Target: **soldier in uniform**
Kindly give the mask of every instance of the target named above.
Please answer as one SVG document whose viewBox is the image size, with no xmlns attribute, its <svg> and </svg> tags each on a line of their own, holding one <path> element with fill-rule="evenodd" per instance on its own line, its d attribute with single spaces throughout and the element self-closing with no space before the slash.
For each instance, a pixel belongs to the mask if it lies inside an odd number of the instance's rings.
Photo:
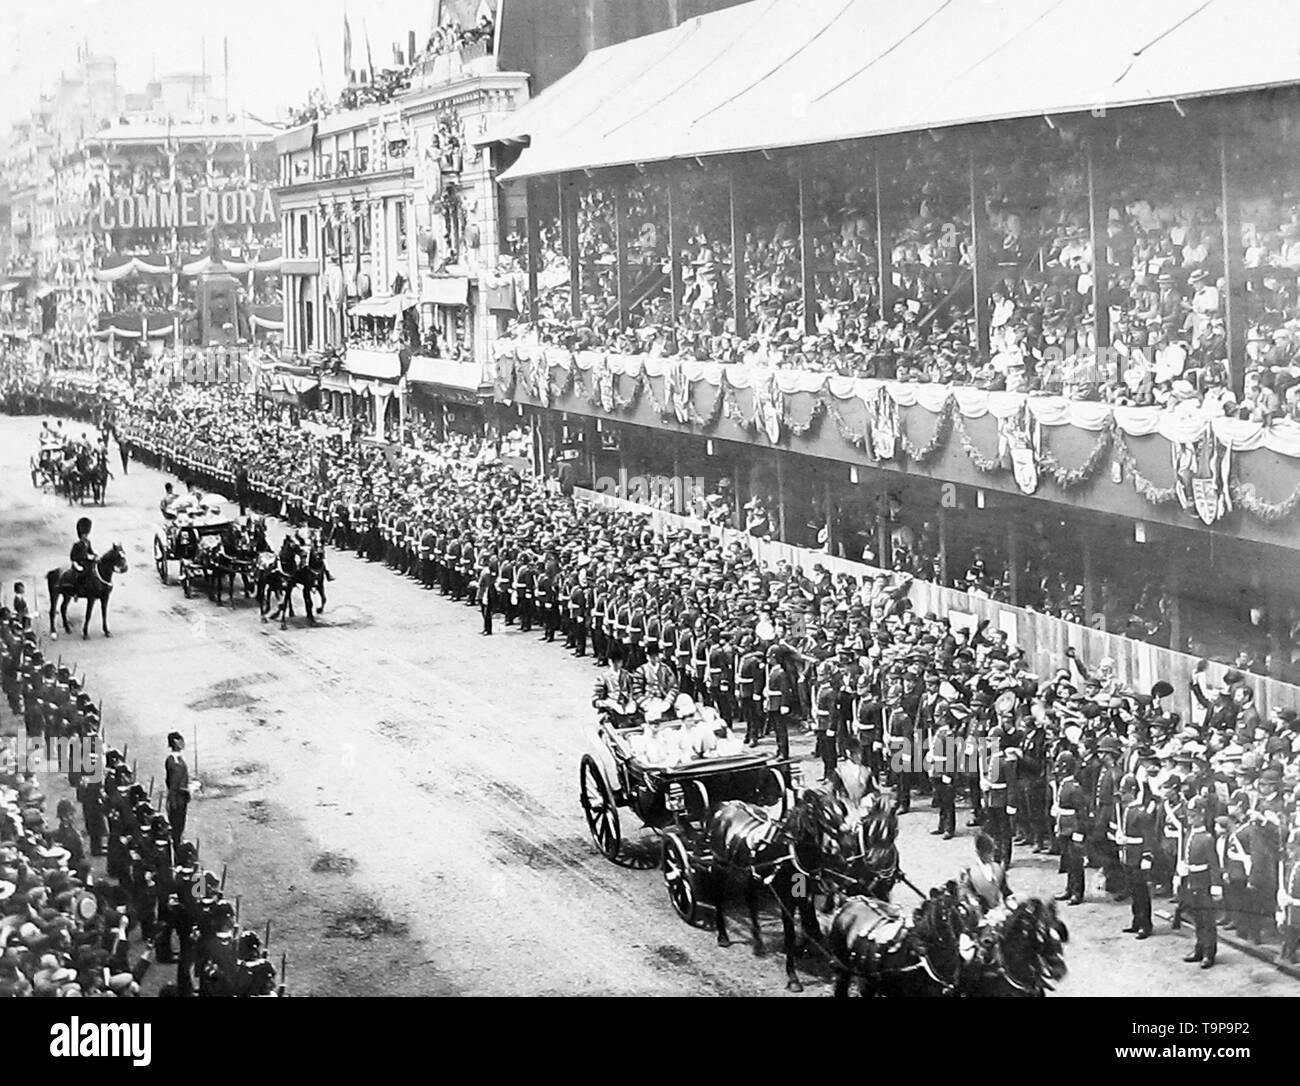
<svg viewBox="0 0 1300 1086">
<path fill-rule="evenodd" d="M 1097 752 L 1100 758 L 1091 805 L 1092 817 L 1092 834 L 1089 841 L 1094 859 L 1103 870 L 1103 884 L 1106 892 L 1117 895 L 1117 900 L 1124 900 L 1127 894 L 1123 887 L 1123 874 L 1118 855 L 1116 836 L 1118 831 L 1117 792 L 1119 777 L 1117 765 L 1121 750 L 1120 742 L 1114 736 L 1105 735 L 1097 743 Z"/>
<path fill-rule="evenodd" d="M 836 777 L 837 747 L 839 724 L 839 676 L 828 660 L 821 665 L 813 697 L 813 716 L 816 738 L 816 753 L 821 757 L 823 766 L 823 782 L 834 781 Z"/>
<path fill-rule="evenodd" d="M 1122 931 L 1135 935 L 1140 940 L 1149 938 L 1152 932 L 1151 880 L 1155 854 L 1158 848 L 1155 801 L 1144 793 L 1133 775 L 1125 775 L 1120 785 L 1121 817 L 1116 839 L 1123 863 L 1132 913 L 1131 924 Z"/>
<path fill-rule="evenodd" d="M 495 574 L 491 568 L 485 564 L 479 573 L 475 593 L 475 597 L 482 618 L 483 626 L 481 633 L 485 637 L 492 634 L 492 618 L 495 601 Z"/>
<path fill-rule="evenodd" d="M 559 622 L 559 596 L 556 575 L 548 569 L 549 563 L 539 572 L 536 583 L 536 596 L 543 632 L 542 640 L 553 643 Z"/>
<path fill-rule="evenodd" d="M 76 574 L 76 586 L 79 593 L 87 591 L 91 574 L 97 555 L 89 537 L 93 526 L 90 517 L 80 517 L 76 524 L 77 539 L 70 550 L 70 560 L 72 568 Z"/>
<path fill-rule="evenodd" d="M 184 834 L 191 789 L 189 771 L 183 752 L 185 746 L 183 736 L 178 732 L 172 731 L 167 738 L 169 753 L 165 761 L 166 811 L 171 830 L 174 845 L 179 844 Z"/>
<path fill-rule="evenodd" d="M 1015 802 L 1018 761 L 1021 753 L 1022 736 L 1016 727 L 1010 712 L 999 713 L 999 721 L 991 737 L 991 747 L 984 772 L 985 804 L 988 835 L 996 842 L 998 858 L 1007 868 L 1011 867 L 1013 838 L 1012 823 L 1016 813 Z"/>
<path fill-rule="evenodd" d="M 900 703 L 894 707 L 889 716 L 888 737 L 888 748 L 890 767 L 894 774 L 896 787 L 896 806 L 899 814 L 906 814 L 910 809 L 913 782 L 914 740 L 915 720 Z"/>
<path fill-rule="evenodd" d="M 954 721 L 959 722 L 966 714 L 966 706 L 955 704 L 947 707 L 944 712 L 936 717 L 937 723 L 931 735 L 927 757 L 938 814 L 938 824 L 931 835 L 941 835 L 944 840 L 951 840 L 956 834 L 956 796 L 954 772 L 955 766 L 950 764 L 955 754 Z"/>
<path fill-rule="evenodd" d="M 1054 820 L 1060 855 L 1059 871 L 1067 876 L 1065 890 L 1055 898 L 1075 906 L 1083 902 L 1085 890 L 1085 851 L 1084 846 L 1089 820 L 1087 794 L 1075 776 L 1077 765 L 1076 757 L 1067 751 L 1057 755 L 1055 766 L 1055 778 L 1052 785 L 1052 800 L 1051 815 Z"/>
<path fill-rule="evenodd" d="M 732 633 L 728 630 L 715 630 L 712 635 L 713 644 L 709 651 L 707 675 L 711 699 L 715 708 L 730 728 L 737 718 L 734 692 L 735 657 L 731 645 Z"/>
<path fill-rule="evenodd" d="M 756 746 L 763 733 L 762 712 L 762 702 L 765 680 L 763 655 L 756 647 L 751 635 L 747 634 L 742 638 L 736 670 L 736 688 L 741 718 L 745 725 L 745 745 Z"/>
<path fill-rule="evenodd" d="M 569 589 L 567 602 L 569 623 L 568 644 L 577 657 L 582 657 L 586 655 L 588 631 L 588 618 L 591 605 L 591 591 L 587 585 L 586 567 L 581 567 L 576 578 Z"/>
<path fill-rule="evenodd" d="M 520 552 L 516 560 L 514 580 L 514 590 L 518 611 L 520 632 L 531 633 L 534 615 L 535 574 L 530 553 L 526 550 Z"/>
<path fill-rule="evenodd" d="M 1190 963 L 1199 962 L 1204 970 L 1214 966 L 1217 956 L 1216 902 L 1222 895 L 1222 877 L 1214 836 L 1204 825 L 1206 805 L 1204 798 L 1198 795 L 1193 797 L 1188 804 L 1190 830 L 1184 858 L 1179 862 L 1178 875 L 1183 878 L 1186 894 L 1186 909 L 1193 918 L 1196 934 L 1195 949 L 1183 959 Z"/>
<path fill-rule="evenodd" d="M 795 695 L 786 672 L 781 665 L 779 655 L 774 645 L 768 653 L 764 690 L 764 700 L 768 731 L 775 732 L 778 752 L 781 758 L 789 758 L 789 746 L 788 723 L 791 713 L 791 700 Z"/>
</svg>

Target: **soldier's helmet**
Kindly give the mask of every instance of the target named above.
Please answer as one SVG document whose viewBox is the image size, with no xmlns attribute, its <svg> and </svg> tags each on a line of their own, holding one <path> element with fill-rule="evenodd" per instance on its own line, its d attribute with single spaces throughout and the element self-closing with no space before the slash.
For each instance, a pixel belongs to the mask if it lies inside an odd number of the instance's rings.
<svg viewBox="0 0 1300 1086">
<path fill-rule="evenodd" d="M 249 930 L 243 933 L 239 939 L 238 948 L 238 957 L 242 960 L 256 959 L 261 957 L 261 943 L 257 932 Z"/>
</svg>

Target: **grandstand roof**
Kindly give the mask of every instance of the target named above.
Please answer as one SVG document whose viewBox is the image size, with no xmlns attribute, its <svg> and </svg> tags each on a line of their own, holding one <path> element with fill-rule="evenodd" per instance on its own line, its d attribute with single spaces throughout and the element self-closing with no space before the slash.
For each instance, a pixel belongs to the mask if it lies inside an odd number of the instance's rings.
<svg viewBox="0 0 1300 1086">
<path fill-rule="evenodd" d="M 743 4 L 589 54 L 575 70 L 475 142 L 520 142 L 529 145 L 505 178 L 858 138 L 1019 117 L 1082 112 L 1300 83 L 1300 5 L 1290 0 L 931 0 L 753 0 Z"/>
</svg>

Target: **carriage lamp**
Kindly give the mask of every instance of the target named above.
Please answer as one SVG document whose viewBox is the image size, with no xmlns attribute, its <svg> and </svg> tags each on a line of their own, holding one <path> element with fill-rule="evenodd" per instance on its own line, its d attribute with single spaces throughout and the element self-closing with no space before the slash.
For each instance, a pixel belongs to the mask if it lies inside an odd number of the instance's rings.
<svg viewBox="0 0 1300 1086">
<path fill-rule="evenodd" d="M 801 787 L 803 782 L 803 770 L 801 765 L 797 764 L 791 764 L 788 769 L 791 788 L 797 789 Z"/>
<path fill-rule="evenodd" d="M 683 812 L 686 808 L 686 803 L 683 788 L 679 782 L 674 782 L 670 784 L 666 797 L 665 802 L 666 809 L 671 812 Z"/>
</svg>

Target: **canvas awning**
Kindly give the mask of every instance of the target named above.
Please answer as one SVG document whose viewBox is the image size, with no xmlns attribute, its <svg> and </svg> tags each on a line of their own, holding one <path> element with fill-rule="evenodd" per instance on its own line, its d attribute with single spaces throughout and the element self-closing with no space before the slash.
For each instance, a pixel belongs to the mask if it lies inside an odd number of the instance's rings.
<svg viewBox="0 0 1300 1086">
<path fill-rule="evenodd" d="M 427 276 L 423 280 L 420 301 L 424 304 L 434 304 L 448 306 L 462 306 L 467 305 L 469 280 L 463 277 Z"/>
<path fill-rule="evenodd" d="M 418 356 L 412 356 L 407 373 L 408 382 L 434 385 L 466 391 L 477 391 L 485 385 L 491 385 L 491 378 L 485 379 L 482 366 L 477 363 L 463 363 L 452 360 Z"/>
<path fill-rule="evenodd" d="M 349 309 L 349 315 L 353 317 L 374 317 L 395 318 L 400 317 L 403 311 L 415 304 L 414 300 L 402 295 L 389 295 L 387 296 L 373 296 L 358 302 Z"/>
<path fill-rule="evenodd" d="M 349 348 L 346 353 L 344 363 L 348 373 L 356 376 L 386 380 L 396 380 L 400 375 L 400 362 L 397 352 L 360 348 Z"/>
<path fill-rule="evenodd" d="M 590 53 L 576 69 L 477 140 L 528 144 L 504 179 L 768 148 L 805 145 L 1018 117 L 1082 112 L 1291 84 L 1300 81 L 1300 6 L 1287 0 L 983 0 L 756 0 Z M 950 64 L 935 63 L 937 57 L 951 57 L 958 41 L 961 55 Z"/>
</svg>

